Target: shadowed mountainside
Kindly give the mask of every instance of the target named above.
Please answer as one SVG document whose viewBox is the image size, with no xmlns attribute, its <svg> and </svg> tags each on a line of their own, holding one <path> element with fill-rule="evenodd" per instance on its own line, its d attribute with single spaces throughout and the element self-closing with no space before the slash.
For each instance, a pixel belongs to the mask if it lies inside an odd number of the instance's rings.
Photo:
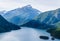
<svg viewBox="0 0 60 41">
<path fill-rule="evenodd" d="M 6 20 L 0 15 L 0 33 L 12 31 L 10 30 L 16 30 L 20 29 L 20 27 L 16 25 L 11 23 Z"/>
</svg>

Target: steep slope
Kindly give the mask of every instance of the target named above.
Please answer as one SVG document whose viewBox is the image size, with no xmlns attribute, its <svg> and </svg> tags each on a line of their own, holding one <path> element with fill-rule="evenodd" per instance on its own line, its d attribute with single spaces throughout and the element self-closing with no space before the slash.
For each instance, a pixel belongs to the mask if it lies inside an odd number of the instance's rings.
<svg viewBox="0 0 60 41">
<path fill-rule="evenodd" d="M 16 30 L 20 29 L 20 27 L 14 24 L 10 23 L 7 21 L 0 15 L 0 33 L 7 32 L 8 32 L 12 30 Z"/>
<path fill-rule="evenodd" d="M 59 10 L 60 12 L 60 9 L 57 9 L 55 10 L 44 12 L 34 18 L 34 20 L 32 20 L 21 26 L 31 27 L 36 28 L 48 29 L 51 28 L 56 28 L 57 26 L 56 25 L 58 24 L 55 24 L 60 22 L 60 18 L 59 20 L 60 16 L 59 14 L 60 14 Z"/>
<path fill-rule="evenodd" d="M 55 10 L 54 10 L 41 13 L 37 18 L 36 20 L 38 20 L 43 23 L 54 25 L 56 23 L 60 21 L 60 8 Z"/>
<path fill-rule="evenodd" d="M 34 17 L 40 14 L 40 11 L 33 8 L 31 7 L 33 6 L 28 5 L 21 8 L 18 8 L 7 12 L 3 17 L 8 20 L 8 21 L 18 25 L 21 25 L 26 23 L 33 19 Z"/>
<path fill-rule="evenodd" d="M 56 28 L 51 29 L 53 28 L 47 30 L 48 34 L 49 32 L 51 36 L 55 38 L 60 39 L 60 22 L 58 22 L 55 24 Z"/>
<path fill-rule="evenodd" d="M 57 28 L 60 28 L 60 22 L 58 22 L 55 24 Z"/>
</svg>

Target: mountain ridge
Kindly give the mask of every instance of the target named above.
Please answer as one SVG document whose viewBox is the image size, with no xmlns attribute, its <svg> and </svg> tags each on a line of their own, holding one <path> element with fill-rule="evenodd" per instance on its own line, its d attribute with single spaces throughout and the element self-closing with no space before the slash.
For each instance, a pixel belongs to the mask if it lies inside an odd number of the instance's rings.
<svg viewBox="0 0 60 41">
<path fill-rule="evenodd" d="M 55 9 L 57 10 L 48 11 L 46 12 L 42 12 L 39 16 L 38 14 L 37 20 L 39 20 L 41 22 L 47 23 L 48 24 L 53 24 L 51 25 L 56 24 L 51 22 L 55 22 L 53 21 L 58 20 L 56 22 L 60 21 L 59 17 L 60 19 L 60 11 L 59 13 L 60 9 Z M 51 23 L 49 23 L 49 22 L 50 22 Z"/>
<path fill-rule="evenodd" d="M 15 24 L 19 25 L 21 25 L 31 20 L 36 16 L 40 14 L 40 11 L 34 8 L 31 7 L 33 6 L 28 5 L 21 8 L 18 8 L 7 12 L 3 17 L 8 21 Z M 16 20 L 17 20 L 17 21 L 16 22 Z M 20 22 L 17 22 L 18 21 Z M 17 24 L 17 23 L 18 23 L 19 24 Z"/>
</svg>

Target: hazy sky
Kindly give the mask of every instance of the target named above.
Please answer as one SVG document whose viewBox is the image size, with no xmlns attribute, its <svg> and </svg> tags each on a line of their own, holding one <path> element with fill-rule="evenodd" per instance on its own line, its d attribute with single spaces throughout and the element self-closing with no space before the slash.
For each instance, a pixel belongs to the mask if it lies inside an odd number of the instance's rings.
<svg viewBox="0 0 60 41">
<path fill-rule="evenodd" d="M 37 9 L 41 11 L 53 10 L 54 9 L 60 8 L 60 0 L 0 0 L 0 10 L 9 10 L 17 8 L 21 7 L 20 8 L 23 6 L 28 5 L 30 4 L 32 7 Z"/>
</svg>

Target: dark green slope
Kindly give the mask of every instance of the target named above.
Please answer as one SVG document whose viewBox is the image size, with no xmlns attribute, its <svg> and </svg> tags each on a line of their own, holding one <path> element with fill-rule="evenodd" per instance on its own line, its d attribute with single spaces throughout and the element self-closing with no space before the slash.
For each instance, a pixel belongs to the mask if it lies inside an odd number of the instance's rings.
<svg viewBox="0 0 60 41">
<path fill-rule="evenodd" d="M 20 29 L 20 27 L 14 24 L 10 23 L 6 20 L 0 15 L 0 33 L 7 32 L 8 32 L 12 30 L 16 30 Z"/>
<path fill-rule="evenodd" d="M 55 25 L 50 25 L 43 23 L 40 22 L 35 20 L 32 20 L 30 21 L 25 24 L 21 25 L 23 27 L 29 27 L 41 29 L 47 29 L 55 27 L 53 26 Z"/>
</svg>

